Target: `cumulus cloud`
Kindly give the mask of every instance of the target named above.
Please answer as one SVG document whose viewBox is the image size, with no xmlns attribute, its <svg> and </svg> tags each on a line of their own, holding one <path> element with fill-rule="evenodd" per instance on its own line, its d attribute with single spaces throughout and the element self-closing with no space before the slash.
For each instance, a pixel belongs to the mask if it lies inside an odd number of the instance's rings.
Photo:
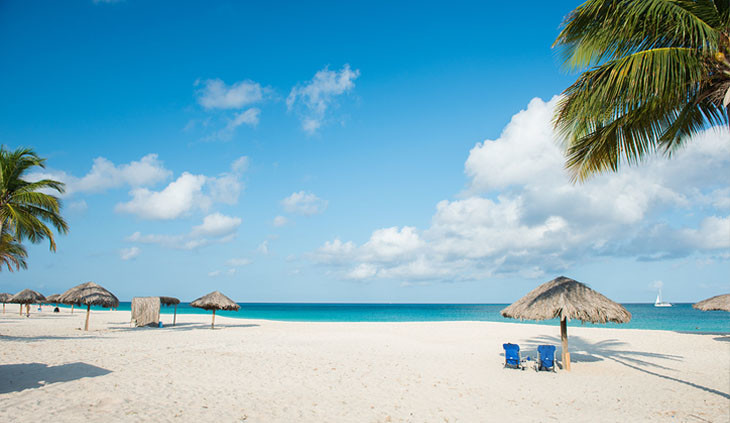
<svg viewBox="0 0 730 423">
<path fill-rule="evenodd" d="M 76 193 L 99 193 L 107 190 L 126 186 L 135 188 L 153 185 L 171 178 L 172 172 L 164 167 L 157 154 L 147 154 L 138 161 L 117 165 L 102 156 L 94 159 L 92 167 L 87 174 L 79 178 L 62 171 L 36 172 L 29 174 L 29 180 L 52 179 L 58 180 L 66 184 L 65 196 L 70 196 Z"/>
<path fill-rule="evenodd" d="M 292 194 L 281 201 L 282 205 L 287 212 L 292 213 L 310 216 L 311 215 L 323 213 L 327 207 L 328 203 L 327 201 L 320 198 L 311 192 L 299 191 Z"/>
<path fill-rule="evenodd" d="M 195 208 L 207 209 L 209 202 L 203 194 L 202 189 L 206 179 L 204 175 L 193 175 L 185 171 L 179 178 L 160 191 L 154 191 L 144 188 L 135 189 L 131 191 L 132 199 L 125 203 L 117 204 L 115 208 L 117 212 L 133 214 L 146 219 L 175 219 Z"/>
<path fill-rule="evenodd" d="M 133 246 L 133 247 L 121 249 L 120 252 L 120 258 L 123 260 L 130 260 L 136 258 L 141 253 L 141 249 L 139 247 Z"/>
<path fill-rule="evenodd" d="M 317 72 L 313 78 L 305 84 L 295 86 L 290 92 L 286 100 L 287 107 L 290 111 L 295 109 L 299 111 L 302 129 L 309 134 L 315 133 L 325 121 L 327 111 L 336 101 L 336 97 L 351 91 L 355 86 L 354 82 L 360 75 L 359 70 L 353 70 L 346 63 L 340 71 L 332 71 L 327 67 Z"/>
<path fill-rule="evenodd" d="M 471 150 L 465 164 L 465 172 L 469 179 L 466 192 L 458 200 L 444 200 L 438 203 L 429 227 L 423 229 L 407 226 L 378 229 L 362 244 L 337 239 L 329 241 L 309 256 L 315 261 L 333 268 L 345 279 L 385 278 L 402 280 L 471 279 L 506 274 L 532 278 L 564 271 L 577 263 L 603 256 L 632 257 L 642 260 L 662 260 L 696 254 L 718 254 L 730 248 L 730 217 L 724 207 L 727 184 L 717 176 L 730 173 L 730 139 L 725 129 L 710 129 L 700 134 L 669 160 L 655 156 L 639 166 L 623 168 L 620 173 L 601 175 L 581 185 L 571 184 L 563 168 L 564 160 L 551 126 L 552 111 L 556 102 L 555 98 L 550 101 L 532 100 L 526 109 L 515 115 L 498 138 L 478 143 Z"/>
<path fill-rule="evenodd" d="M 184 250 L 191 250 L 198 249 L 213 244 L 230 242 L 234 238 L 238 228 L 242 222 L 241 218 L 227 216 L 217 213 L 206 216 L 201 224 L 193 227 L 189 233 L 180 235 L 146 234 L 136 232 L 125 239 L 129 242 L 148 244 L 156 244 L 168 248 Z"/>
<path fill-rule="evenodd" d="M 197 102 L 206 109 L 239 109 L 245 106 L 261 101 L 263 98 L 264 91 L 260 84 L 249 80 L 240 81 L 228 86 L 221 80 L 216 78 L 200 81 L 196 81 L 195 85 L 200 87 L 196 92 Z"/>
<path fill-rule="evenodd" d="M 170 220 L 186 215 L 195 210 L 206 211 L 215 203 L 234 204 L 238 202 L 239 195 L 243 188 L 242 175 L 248 165 L 248 158 L 244 156 L 234 161 L 231 166 L 231 170 L 214 177 L 207 177 L 203 175 L 194 175 L 188 172 L 184 172 L 174 181 L 160 191 L 155 191 L 145 188 L 135 188 L 130 193 L 133 199 L 116 205 L 115 210 L 120 213 L 133 214 L 145 219 L 160 220 Z"/>
</svg>

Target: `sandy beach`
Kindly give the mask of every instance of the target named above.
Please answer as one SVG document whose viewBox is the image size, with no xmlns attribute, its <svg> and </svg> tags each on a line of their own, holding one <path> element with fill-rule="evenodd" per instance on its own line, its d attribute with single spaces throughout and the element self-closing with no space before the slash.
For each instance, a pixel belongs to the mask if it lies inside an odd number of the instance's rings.
<svg viewBox="0 0 730 423">
<path fill-rule="evenodd" d="M 502 342 L 520 343 L 524 354 L 534 357 L 537 344 L 559 344 L 559 327 L 522 324 L 482 322 L 360 323 L 319 323 L 248 320 L 217 317 L 215 330 L 210 330 L 210 315 L 177 315 L 177 327 L 131 329 L 129 311 L 92 311 L 89 333 L 83 332 L 84 311 L 52 313 L 50 306 L 21 319 L 14 304 L 0 318 L 0 421 L 144 421 L 357 422 L 596 421 L 633 421 L 730 422 L 730 336 L 642 330 L 582 328 L 577 324 L 569 327 L 573 371 L 541 372 L 503 369 Z"/>
</svg>

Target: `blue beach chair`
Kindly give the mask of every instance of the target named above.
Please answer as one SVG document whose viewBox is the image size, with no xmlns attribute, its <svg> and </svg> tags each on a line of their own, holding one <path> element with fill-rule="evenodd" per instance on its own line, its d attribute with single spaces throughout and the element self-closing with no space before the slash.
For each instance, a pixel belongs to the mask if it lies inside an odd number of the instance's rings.
<svg viewBox="0 0 730 423">
<path fill-rule="evenodd" d="M 505 351 L 505 362 L 504 367 L 516 368 L 524 370 L 521 359 L 520 354 L 520 348 L 518 344 L 504 343 L 503 347 Z"/>
<path fill-rule="evenodd" d="M 537 347 L 538 355 L 537 370 L 542 370 L 555 371 L 555 355 L 556 347 L 552 345 L 541 345 Z"/>
</svg>

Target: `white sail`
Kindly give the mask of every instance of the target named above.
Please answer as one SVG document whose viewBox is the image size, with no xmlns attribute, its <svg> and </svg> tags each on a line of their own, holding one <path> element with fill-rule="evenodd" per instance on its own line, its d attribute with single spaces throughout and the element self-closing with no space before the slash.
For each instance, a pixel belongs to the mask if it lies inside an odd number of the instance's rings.
<svg viewBox="0 0 730 423">
<path fill-rule="evenodd" d="M 673 305 L 670 303 L 666 303 L 662 301 L 661 294 L 661 290 L 659 290 L 655 303 L 655 307 L 670 307 Z"/>
</svg>

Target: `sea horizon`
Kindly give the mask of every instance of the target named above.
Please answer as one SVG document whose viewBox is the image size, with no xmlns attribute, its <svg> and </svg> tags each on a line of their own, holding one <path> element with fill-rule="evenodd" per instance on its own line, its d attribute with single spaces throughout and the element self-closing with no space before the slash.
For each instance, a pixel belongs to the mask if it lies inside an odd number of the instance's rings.
<svg viewBox="0 0 730 423">
<path fill-rule="evenodd" d="M 237 311 L 217 310 L 216 315 L 233 318 L 299 322 L 420 322 L 475 321 L 534 324 L 542 325 L 559 326 L 558 319 L 553 319 L 544 321 L 520 320 L 505 318 L 498 313 L 510 303 L 344 303 L 322 302 L 237 302 L 241 309 Z M 692 303 L 672 303 L 673 307 L 654 307 L 654 303 L 622 303 L 632 315 L 631 322 L 620 324 L 614 323 L 596 324 L 571 321 L 569 325 L 574 326 L 674 331 L 702 333 L 730 333 L 730 319 L 726 312 L 703 312 L 692 308 Z M 177 307 L 177 314 L 209 314 L 209 311 L 193 307 L 187 302 L 181 302 Z M 161 306 L 161 315 L 171 315 L 176 311 L 174 306 Z M 131 311 L 131 301 L 121 301 L 117 310 Z M 101 306 L 91 309 L 104 310 Z M 171 322 L 161 319 L 165 325 Z"/>
</svg>

